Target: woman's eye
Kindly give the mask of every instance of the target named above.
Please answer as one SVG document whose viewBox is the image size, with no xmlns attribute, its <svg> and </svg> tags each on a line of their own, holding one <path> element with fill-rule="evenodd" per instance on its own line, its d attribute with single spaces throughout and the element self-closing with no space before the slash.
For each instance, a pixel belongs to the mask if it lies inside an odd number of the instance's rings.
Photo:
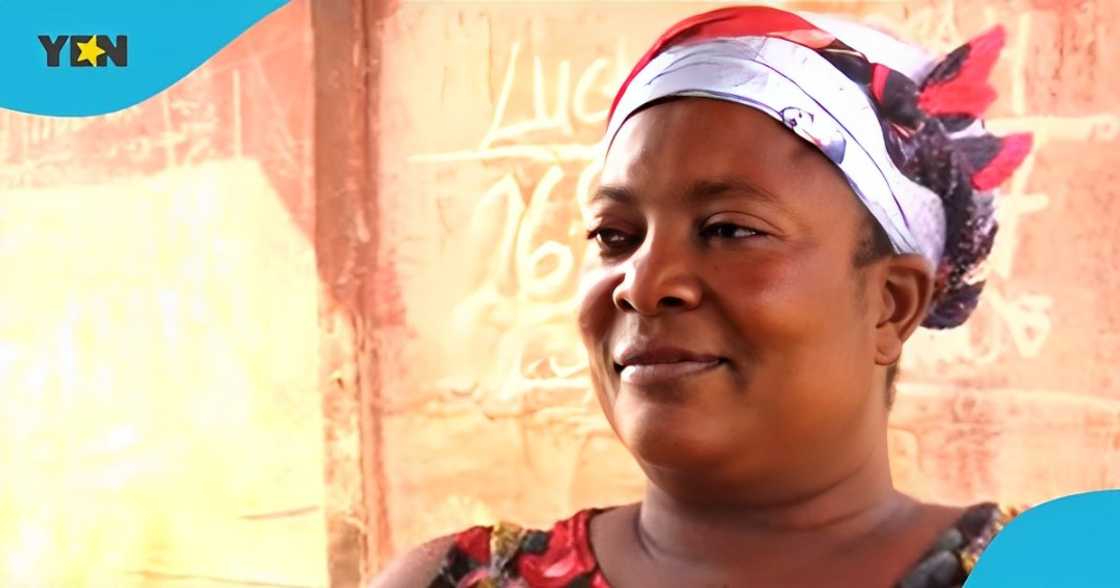
<svg viewBox="0 0 1120 588">
<path fill-rule="evenodd" d="M 607 228 L 599 228 L 588 231 L 587 235 L 588 239 L 596 241 L 603 250 L 616 250 L 625 246 L 632 240 L 632 236 L 620 230 Z"/>
<path fill-rule="evenodd" d="M 702 235 L 707 238 L 736 239 L 741 239 L 763 235 L 762 232 L 743 226 L 730 223 L 715 223 L 702 228 Z"/>
</svg>

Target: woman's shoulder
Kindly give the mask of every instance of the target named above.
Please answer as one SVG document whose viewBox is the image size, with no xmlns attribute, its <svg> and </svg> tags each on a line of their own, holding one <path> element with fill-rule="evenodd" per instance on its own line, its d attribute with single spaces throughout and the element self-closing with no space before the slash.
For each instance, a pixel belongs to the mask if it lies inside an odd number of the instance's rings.
<svg viewBox="0 0 1120 588">
<path fill-rule="evenodd" d="M 994 538 L 1013 519 L 1029 507 L 1025 505 L 1002 504 L 995 502 L 981 502 L 966 507 L 952 525 L 942 531 L 934 543 L 898 585 L 902 588 L 921 586 L 959 585 L 972 571 L 980 557 Z"/>
<path fill-rule="evenodd" d="M 963 566 L 966 572 L 971 572 L 979 558 L 997 534 L 1001 532 L 1010 521 L 1030 507 L 1025 504 L 1011 504 L 992 502 L 984 502 L 968 507 L 956 526 L 962 539 L 958 552 Z"/>
<path fill-rule="evenodd" d="M 477 526 L 435 539 L 415 548 L 397 560 L 373 581 L 369 588 L 447 588 L 499 585 L 520 581 L 522 585 L 582 585 L 594 588 L 606 588 L 608 584 L 599 569 L 590 544 L 590 519 L 605 509 L 586 509 L 556 523 L 549 529 L 534 529 L 507 522 L 484 526 Z M 955 523 L 942 531 L 935 542 L 897 586 L 901 587 L 958 585 L 968 576 L 991 541 L 1012 520 L 1029 506 L 982 502 L 964 508 Z"/>
<path fill-rule="evenodd" d="M 445 557 L 455 543 L 456 535 L 452 534 L 436 538 L 414 548 L 394 561 L 376 577 L 372 581 L 367 588 L 415 588 L 419 586 L 428 586 L 439 573 Z"/>
<path fill-rule="evenodd" d="M 572 580 L 587 580 L 590 586 L 604 586 L 590 546 L 588 520 L 600 509 L 586 509 L 556 523 L 549 529 L 534 529 L 507 522 L 486 526 L 476 526 L 429 542 L 411 551 L 388 568 L 374 582 L 370 588 L 386 588 L 427 586 L 433 588 L 485 585 L 504 585 L 506 581 L 520 580 L 529 585 L 565 585 Z"/>
</svg>

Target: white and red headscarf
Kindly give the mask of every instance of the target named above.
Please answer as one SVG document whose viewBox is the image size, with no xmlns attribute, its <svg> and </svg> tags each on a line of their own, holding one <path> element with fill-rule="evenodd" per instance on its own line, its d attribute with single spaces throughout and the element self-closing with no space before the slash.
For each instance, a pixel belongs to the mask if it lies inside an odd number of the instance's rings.
<svg viewBox="0 0 1120 588">
<path fill-rule="evenodd" d="M 983 284 L 975 272 L 990 251 L 997 227 L 993 214 L 993 189 L 1004 181 L 1024 159 L 1032 143 L 1028 133 L 999 138 L 986 132 L 979 119 L 997 96 L 987 79 L 1005 39 L 1003 29 L 998 27 L 936 61 L 920 49 L 874 29 L 847 21 L 762 7 L 735 7 L 716 10 L 685 19 L 665 32 L 635 66 L 612 103 L 606 138 L 608 148 L 623 123 L 635 112 L 654 101 L 672 96 L 699 96 L 735 102 L 766 113 L 821 150 L 844 174 L 856 195 L 883 228 L 897 252 L 922 254 L 937 270 L 934 302 L 923 326 L 945 328 L 961 325 L 975 307 Z"/>
</svg>

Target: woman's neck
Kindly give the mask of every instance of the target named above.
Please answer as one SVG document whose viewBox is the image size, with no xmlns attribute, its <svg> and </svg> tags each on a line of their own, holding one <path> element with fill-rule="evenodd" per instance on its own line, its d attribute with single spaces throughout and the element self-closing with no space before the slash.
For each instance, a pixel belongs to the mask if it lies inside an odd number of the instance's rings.
<svg viewBox="0 0 1120 588">
<path fill-rule="evenodd" d="M 894 489 L 891 482 L 885 442 L 846 472 L 815 484 L 804 483 L 794 499 L 767 502 L 745 498 L 713 505 L 712 496 L 682 497 L 650 484 L 636 517 L 635 526 L 636 539 L 648 556 L 658 559 L 697 563 L 706 561 L 717 565 L 742 559 L 745 552 L 761 556 L 771 554 L 775 557 L 796 553 L 802 561 L 844 552 L 867 543 L 872 537 L 887 536 L 893 528 L 914 514 L 918 503 Z M 763 494 L 747 491 L 744 496 L 755 497 Z"/>
</svg>

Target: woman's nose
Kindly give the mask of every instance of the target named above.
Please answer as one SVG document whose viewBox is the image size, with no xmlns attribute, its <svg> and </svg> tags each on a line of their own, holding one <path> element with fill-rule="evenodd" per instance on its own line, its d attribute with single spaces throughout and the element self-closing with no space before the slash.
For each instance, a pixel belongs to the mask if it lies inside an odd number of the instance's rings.
<svg viewBox="0 0 1120 588">
<path fill-rule="evenodd" d="M 694 261 L 683 244 L 674 244 L 663 240 L 658 242 L 649 240 L 627 260 L 622 281 L 613 292 L 614 303 L 619 310 L 651 316 L 666 312 L 689 310 L 699 305 L 701 298 L 701 286 L 694 265 Z"/>
</svg>

